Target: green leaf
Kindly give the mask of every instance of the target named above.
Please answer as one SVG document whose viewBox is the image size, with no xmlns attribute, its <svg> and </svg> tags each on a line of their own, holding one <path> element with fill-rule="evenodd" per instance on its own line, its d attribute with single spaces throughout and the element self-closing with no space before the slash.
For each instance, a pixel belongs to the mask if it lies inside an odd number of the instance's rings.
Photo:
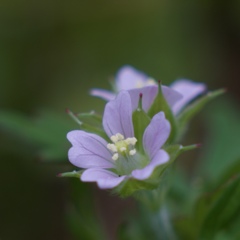
<svg viewBox="0 0 240 240">
<path fill-rule="evenodd" d="M 220 89 L 212 92 L 208 92 L 207 94 L 195 101 L 184 109 L 177 118 L 179 132 L 178 135 L 178 140 L 184 134 L 186 127 L 190 120 L 210 101 L 226 92 L 225 91 L 224 89 Z"/>
<path fill-rule="evenodd" d="M 199 167 L 200 174 L 204 174 L 207 178 L 208 181 L 215 185 L 219 182 L 220 178 L 222 178 L 229 170 L 233 165 L 237 166 L 240 158 L 240 150 L 239 146 L 240 138 L 240 116 L 238 106 L 236 107 L 234 103 L 225 97 L 219 101 L 215 102 L 211 104 L 211 108 L 206 112 L 205 116 L 205 120 L 207 128 L 206 131 L 207 135 L 206 139 L 204 143 L 203 154 L 200 169 Z"/>
<path fill-rule="evenodd" d="M 67 157 L 67 151 L 70 145 L 66 140 L 66 136 L 67 132 L 71 130 L 73 126 L 70 121 L 67 120 L 63 114 L 63 116 L 52 113 L 46 111 L 41 113 L 38 117 L 31 118 L 19 113 L 6 111 L 0 111 L 0 126 L 2 130 L 14 136 L 18 137 L 19 141 L 24 140 L 29 146 L 29 144 L 36 147 L 38 152 L 39 157 L 43 160 L 58 161 L 66 161 Z"/>
<path fill-rule="evenodd" d="M 174 231 L 172 226 L 171 217 L 168 210 L 166 206 L 163 206 L 162 208 L 155 211 L 150 211 L 146 206 L 142 204 L 138 204 L 136 213 L 130 217 L 125 224 L 120 226 L 118 237 L 117 239 L 122 240 L 144 240 L 148 239 L 167 240 L 173 240 L 177 239 Z"/>
<path fill-rule="evenodd" d="M 71 196 L 71 202 L 68 203 L 68 207 L 66 213 L 66 222 L 68 228 L 77 239 L 92 240 L 105 240 L 106 238 L 105 234 L 103 231 L 103 227 L 96 210 L 95 208 L 94 195 L 88 185 L 79 181 L 78 179 L 74 178 L 69 178 L 69 188 Z"/>
<path fill-rule="evenodd" d="M 232 178 L 228 184 L 227 182 L 227 186 L 225 189 L 219 197 L 212 205 L 209 210 L 203 223 L 200 236 L 201 236 L 201 239 L 213 239 L 213 238 L 221 229 L 225 229 L 229 227 L 235 221 L 238 216 L 239 218 L 240 210 L 240 176 L 237 177 L 233 179 Z"/>
<path fill-rule="evenodd" d="M 233 177 L 240 173 L 240 157 L 238 160 L 225 170 L 220 178 L 218 178 L 218 185 L 221 185 L 222 184 L 232 177 Z"/>
</svg>

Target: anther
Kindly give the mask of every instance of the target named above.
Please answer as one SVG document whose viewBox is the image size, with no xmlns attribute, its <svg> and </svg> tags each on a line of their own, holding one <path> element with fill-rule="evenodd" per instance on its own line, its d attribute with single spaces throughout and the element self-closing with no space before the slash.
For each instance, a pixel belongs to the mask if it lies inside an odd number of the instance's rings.
<svg viewBox="0 0 240 240">
<path fill-rule="evenodd" d="M 118 141 L 125 139 L 124 138 L 124 136 L 122 134 L 118 133 L 115 135 L 118 139 Z"/>
<path fill-rule="evenodd" d="M 113 152 L 117 152 L 117 147 L 113 144 L 107 144 L 107 148 Z"/>
<path fill-rule="evenodd" d="M 132 138 L 128 138 L 124 141 L 129 145 L 135 145 L 137 141 L 138 140 L 134 137 Z"/>
<path fill-rule="evenodd" d="M 126 151 L 127 150 L 126 147 L 121 147 L 120 150 L 122 152 Z"/>
<path fill-rule="evenodd" d="M 136 149 L 132 149 L 134 150 L 130 150 L 129 153 L 131 155 L 135 155 L 136 153 Z"/>
<path fill-rule="evenodd" d="M 117 136 L 116 135 L 112 135 L 114 136 L 110 136 L 112 137 L 110 138 L 112 142 L 116 143 L 118 140 Z"/>
<path fill-rule="evenodd" d="M 119 157 L 118 153 L 116 153 L 112 156 L 112 160 L 116 161 Z"/>
</svg>

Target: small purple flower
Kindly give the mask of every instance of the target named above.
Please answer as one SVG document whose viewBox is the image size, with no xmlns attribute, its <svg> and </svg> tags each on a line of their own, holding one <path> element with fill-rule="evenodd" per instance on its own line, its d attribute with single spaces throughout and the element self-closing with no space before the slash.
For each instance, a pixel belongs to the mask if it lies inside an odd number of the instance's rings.
<svg viewBox="0 0 240 240">
<path fill-rule="evenodd" d="M 135 144 L 139 140 L 135 138 L 132 117 L 131 97 L 127 91 L 121 91 L 114 100 L 107 102 L 103 117 L 103 127 L 111 142 L 109 142 L 95 134 L 88 133 L 80 130 L 75 130 L 68 133 L 66 138 L 71 142 L 72 146 L 68 154 L 70 162 L 77 167 L 86 169 L 81 176 L 81 180 L 85 182 L 97 182 L 98 186 L 103 189 L 110 189 L 116 187 L 122 182 L 132 178 L 140 181 L 150 178 L 153 172 L 156 167 L 165 163 L 169 160 L 169 156 L 167 152 L 161 148 L 169 137 L 171 127 L 163 112 L 158 113 L 152 118 L 150 123 L 146 128 L 143 135 L 142 142 L 144 153 L 135 148 Z"/>
<path fill-rule="evenodd" d="M 140 95 L 138 94 L 142 91 L 145 97 L 143 101 L 143 109 L 148 110 L 157 95 L 158 89 L 156 81 L 145 74 L 137 70 L 130 66 L 123 66 L 118 72 L 116 76 L 115 83 L 116 92 L 119 92 L 121 90 L 129 90 L 131 95 L 133 94 L 132 101 L 133 107 L 136 108 L 137 104 L 136 95 Z M 193 99 L 202 93 L 206 90 L 206 85 L 202 83 L 196 83 L 192 81 L 184 79 L 176 80 L 170 87 L 163 86 L 162 88 L 163 94 L 168 103 L 172 110 L 175 115 L 179 113 L 185 105 L 186 105 Z M 99 97 L 104 99 L 108 101 L 115 99 L 116 93 L 109 91 L 101 89 L 91 89 L 91 95 Z M 140 88 L 147 88 L 143 92 Z"/>
</svg>

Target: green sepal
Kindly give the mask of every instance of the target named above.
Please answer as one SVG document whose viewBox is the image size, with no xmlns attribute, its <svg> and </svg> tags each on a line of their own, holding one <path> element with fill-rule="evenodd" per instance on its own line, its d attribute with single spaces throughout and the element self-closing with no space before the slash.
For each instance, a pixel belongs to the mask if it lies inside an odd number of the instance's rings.
<svg viewBox="0 0 240 240">
<path fill-rule="evenodd" d="M 1 129 L 5 131 L 7 135 L 13 137 L 22 144 L 22 148 L 16 148 L 19 155 L 24 149 L 28 149 L 28 152 L 33 154 L 37 156 L 40 161 L 52 162 L 66 162 L 66 152 L 69 146 L 67 142 L 65 137 L 67 132 L 71 130 L 73 126 L 72 122 L 62 114 L 58 114 L 44 110 L 39 111 L 35 117 L 31 116 L 26 116 L 20 112 L 8 111 L 0 110 L 0 125 Z"/>
<path fill-rule="evenodd" d="M 174 145 L 170 145 L 164 148 L 165 151 L 169 154 L 170 158 L 170 159 L 165 165 L 169 166 L 170 165 L 173 163 L 178 156 L 187 151 L 195 149 L 200 147 L 200 144 L 195 144 L 186 146 L 178 145 L 180 144 L 176 144 Z"/>
<path fill-rule="evenodd" d="M 76 114 L 76 115 L 81 122 L 84 122 L 89 124 L 90 125 L 94 125 L 95 127 L 102 128 L 102 116 L 98 114 L 93 111 L 92 111 L 88 113 L 82 113 Z"/>
<path fill-rule="evenodd" d="M 162 164 L 156 167 L 155 168 L 151 175 L 148 179 L 142 180 L 135 179 L 131 177 L 130 177 L 123 181 L 120 185 L 113 189 L 113 192 L 116 193 L 122 197 L 127 197 L 133 194 L 138 193 L 143 190 L 153 190 L 159 188 L 162 178 L 162 176 L 164 172 L 168 166 L 168 163 L 164 163 L 166 164 Z"/>
<path fill-rule="evenodd" d="M 148 179 L 146 180 L 138 180 L 131 177 L 130 177 L 126 179 L 122 182 L 122 183 L 113 189 L 113 193 L 116 194 L 117 194 L 124 198 L 129 196 L 136 192 L 137 191 L 146 190 L 152 190 L 158 187 L 158 183 L 156 182 L 149 181 Z"/>
<path fill-rule="evenodd" d="M 113 189 L 113 193 L 115 193 L 121 196 L 122 197 L 127 197 L 131 195 L 140 193 L 140 191 L 145 190 L 153 190 L 159 188 L 162 178 L 162 176 L 164 172 L 168 165 L 167 164 L 162 164 L 156 167 L 155 168 L 150 177 L 144 180 L 139 180 L 132 177 L 129 177 L 125 179 L 122 183 L 115 188 Z"/>
<path fill-rule="evenodd" d="M 163 93 L 162 92 L 161 85 L 159 82 L 159 88 L 158 93 L 153 103 L 148 111 L 148 114 L 150 117 L 151 118 L 158 113 L 162 111 L 166 114 L 165 115 L 166 119 L 170 122 L 171 126 L 171 132 L 169 137 L 167 141 L 167 143 L 172 143 L 175 139 L 177 132 L 177 126 L 175 117 L 170 107 L 164 97 Z"/>
<path fill-rule="evenodd" d="M 181 145 L 177 144 L 173 145 L 170 145 L 164 148 L 164 150 L 169 154 L 170 160 L 165 164 L 169 165 L 172 164 L 175 160 L 180 154 L 182 147 Z"/>
<path fill-rule="evenodd" d="M 104 130 L 101 123 L 102 119 L 100 115 L 98 115 L 93 112 L 87 113 L 75 114 L 71 111 L 68 109 L 67 108 L 67 112 L 72 119 L 79 125 L 81 130 L 83 130 L 87 132 L 96 134 L 108 141 L 109 139 Z"/>
<path fill-rule="evenodd" d="M 163 164 L 162 164 L 156 167 L 155 168 L 151 175 L 148 179 L 142 180 L 135 179 L 131 177 L 130 177 L 123 181 L 120 185 L 113 189 L 113 192 L 116 193 L 122 197 L 127 197 L 134 194 L 138 194 L 140 191 L 145 190 L 153 190 L 159 188 L 162 178 L 162 176 L 168 165 L 167 163 Z"/>
<path fill-rule="evenodd" d="M 84 170 L 78 170 L 80 171 L 73 170 L 75 171 L 69 172 L 60 173 L 56 176 L 59 177 L 71 177 L 80 178 Z"/>
<path fill-rule="evenodd" d="M 171 145 L 164 149 L 169 155 L 170 157 L 169 161 L 156 167 L 149 178 L 144 180 L 138 180 L 131 177 L 126 178 L 120 185 L 113 189 L 113 193 L 115 193 L 121 196 L 122 197 L 127 197 L 140 191 L 145 190 L 151 190 L 159 188 L 160 185 L 162 180 L 163 174 L 167 168 L 171 165 L 180 154 L 186 151 L 194 149 L 198 147 L 198 145 L 193 145 L 182 147 L 184 146 L 179 145 L 175 144 L 177 145 Z"/>
<path fill-rule="evenodd" d="M 180 138 L 185 131 L 186 126 L 189 121 L 202 109 L 205 105 L 206 104 L 213 99 L 221 95 L 227 91 L 224 89 L 220 89 L 212 92 L 208 92 L 208 93 L 197 100 L 195 101 L 183 110 L 177 118 L 179 132 L 178 133 L 178 139 Z"/>
<path fill-rule="evenodd" d="M 139 150 L 142 154 L 144 151 L 142 141 L 143 136 L 146 128 L 149 124 L 151 120 L 150 118 L 142 108 L 141 105 L 141 99 L 139 100 L 140 102 L 139 106 L 133 113 L 132 118 L 134 129 L 134 136 L 136 137 L 137 141 L 136 146 L 137 150 Z"/>
</svg>

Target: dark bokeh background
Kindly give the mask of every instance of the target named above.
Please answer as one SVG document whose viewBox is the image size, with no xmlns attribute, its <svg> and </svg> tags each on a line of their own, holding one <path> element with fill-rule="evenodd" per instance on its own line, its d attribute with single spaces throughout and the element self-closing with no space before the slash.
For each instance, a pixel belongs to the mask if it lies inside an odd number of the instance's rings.
<svg viewBox="0 0 240 240">
<path fill-rule="evenodd" d="M 127 1 L 51 1 L 45 0 L 33 1 L 1 0 L 0 8 L 0 110 L 17 112 L 36 121 L 43 112 L 47 111 L 59 116 L 64 126 L 64 134 L 58 134 L 57 129 L 50 128 L 46 131 L 51 137 L 55 135 L 65 140 L 65 132 L 78 126 L 65 115 L 64 108 L 69 107 L 78 113 L 91 110 L 102 111 L 104 102 L 89 96 L 89 89 L 93 87 L 110 88 L 108 81 L 122 65 L 129 64 L 168 84 L 175 79 L 183 77 L 206 83 L 211 90 L 226 87 L 238 109 L 239 102 L 240 52 L 240 1 L 183 1 L 169 0 Z M 133 203 L 128 201 L 120 201 L 115 197 L 106 197 L 107 193 L 100 192 L 94 187 L 84 186 L 77 181 L 56 178 L 57 173 L 68 169 L 65 163 L 58 164 L 42 162 L 37 153 L 37 146 L 33 146 L 30 141 L 23 141 L 20 135 L 16 135 L 1 127 L 0 152 L 1 165 L 0 170 L 0 240 L 23 239 L 74 239 L 73 229 L 69 230 L 65 213 L 69 211 L 73 186 L 80 191 L 80 198 L 84 198 L 85 191 L 94 195 L 94 206 L 99 216 L 98 220 L 107 230 L 109 236 L 113 236 L 118 220 L 119 209 L 130 209 Z M 215 106 L 210 104 L 200 115 L 199 120 L 194 119 L 193 126 L 199 127 L 190 133 L 187 142 L 205 141 L 206 134 L 200 130 L 205 129 L 203 122 L 204 116 Z M 107 218 L 102 218 L 104 214 L 102 208 L 106 209 Z M 111 225 L 109 219 L 115 219 Z"/>
</svg>

